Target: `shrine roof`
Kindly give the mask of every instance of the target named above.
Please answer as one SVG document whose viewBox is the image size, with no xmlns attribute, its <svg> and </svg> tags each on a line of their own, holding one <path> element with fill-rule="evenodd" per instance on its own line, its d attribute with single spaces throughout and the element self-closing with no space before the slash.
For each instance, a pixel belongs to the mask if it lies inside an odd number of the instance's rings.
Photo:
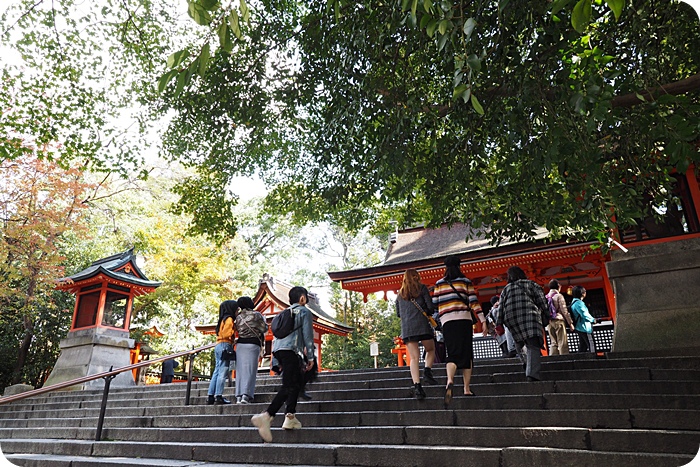
<svg viewBox="0 0 700 467">
<path fill-rule="evenodd" d="M 436 258 L 441 260 L 450 255 L 465 254 L 482 250 L 491 250 L 496 248 L 486 237 L 486 231 L 482 229 L 473 229 L 468 225 L 459 223 L 451 226 L 444 225 L 436 229 L 428 229 L 421 227 L 404 230 L 397 233 L 395 242 L 390 243 L 383 265 L 403 264 L 421 260 Z M 533 234 L 534 241 L 546 238 L 550 234 L 545 228 L 539 228 Z M 499 248 L 521 243 L 513 240 L 505 240 L 500 243 Z M 472 238 L 466 240 L 470 233 Z"/>
<path fill-rule="evenodd" d="M 71 285 L 78 282 L 86 280 L 101 274 L 116 280 L 127 282 L 138 286 L 155 288 L 161 285 L 162 282 L 148 280 L 144 273 L 140 270 L 136 263 L 136 257 L 133 253 L 133 248 L 124 252 L 100 259 L 94 262 L 87 268 L 70 276 L 65 277 L 57 280 L 59 287 Z"/>
<path fill-rule="evenodd" d="M 257 304 L 260 301 L 266 292 L 270 294 L 277 303 L 283 308 L 290 306 L 289 301 L 289 292 L 293 286 L 287 283 L 275 279 L 266 273 L 260 281 L 259 288 L 253 301 Z M 337 329 L 346 333 L 352 332 L 354 328 L 337 320 L 324 311 L 320 305 L 318 297 L 315 293 L 309 292 L 308 296 L 309 300 L 307 306 L 320 324 L 324 324 L 332 328 Z"/>
<path fill-rule="evenodd" d="M 340 281 L 358 278 L 376 277 L 412 268 L 416 269 L 442 267 L 444 258 L 450 255 L 460 256 L 463 262 L 478 261 L 491 258 L 521 254 L 546 249 L 570 246 L 565 240 L 554 241 L 544 244 L 550 232 L 542 227 L 534 231 L 530 241 L 504 240 L 497 246 L 490 243 L 483 229 L 473 229 L 467 225 L 458 223 L 451 226 L 444 225 L 436 229 L 430 229 L 419 227 L 403 230 L 393 234 L 383 263 L 376 266 L 351 270 L 327 272 L 333 281 Z"/>
</svg>

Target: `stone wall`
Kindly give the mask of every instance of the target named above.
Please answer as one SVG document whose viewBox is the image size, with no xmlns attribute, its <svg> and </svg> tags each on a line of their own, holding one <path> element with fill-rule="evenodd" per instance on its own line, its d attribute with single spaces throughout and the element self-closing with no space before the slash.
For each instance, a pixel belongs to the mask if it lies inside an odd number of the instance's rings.
<svg viewBox="0 0 700 467">
<path fill-rule="evenodd" d="M 616 296 L 617 312 L 616 330 L 613 342 L 613 351 L 632 351 L 697 346 L 700 341 L 700 238 L 680 238 L 657 244 L 632 246 L 627 253 L 619 250 L 612 251 L 612 261 L 605 264 Z"/>
</svg>

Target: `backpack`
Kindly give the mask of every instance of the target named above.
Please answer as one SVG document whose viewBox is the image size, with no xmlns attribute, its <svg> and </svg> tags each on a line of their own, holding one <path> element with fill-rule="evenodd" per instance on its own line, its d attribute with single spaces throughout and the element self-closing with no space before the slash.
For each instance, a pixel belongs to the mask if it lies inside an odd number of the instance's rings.
<svg viewBox="0 0 700 467">
<path fill-rule="evenodd" d="M 555 294 L 552 295 L 547 297 L 548 306 L 549 310 L 550 318 L 554 319 L 558 316 L 557 315 L 556 307 L 552 298 L 557 295 Z"/>
<path fill-rule="evenodd" d="M 295 325 L 295 315 L 290 307 L 277 314 L 273 319 L 271 325 L 271 329 L 274 337 L 281 339 L 286 337 L 296 330 Z"/>
</svg>

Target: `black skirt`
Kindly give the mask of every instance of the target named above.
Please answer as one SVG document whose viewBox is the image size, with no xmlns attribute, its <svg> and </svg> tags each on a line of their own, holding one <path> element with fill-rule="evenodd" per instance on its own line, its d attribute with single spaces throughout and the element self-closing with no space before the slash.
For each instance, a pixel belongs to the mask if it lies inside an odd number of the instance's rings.
<svg viewBox="0 0 700 467">
<path fill-rule="evenodd" d="M 473 352 L 473 341 L 472 320 L 456 320 L 443 323 L 442 330 L 447 354 L 446 363 L 455 363 L 458 369 L 468 369 L 472 368 Z"/>
</svg>

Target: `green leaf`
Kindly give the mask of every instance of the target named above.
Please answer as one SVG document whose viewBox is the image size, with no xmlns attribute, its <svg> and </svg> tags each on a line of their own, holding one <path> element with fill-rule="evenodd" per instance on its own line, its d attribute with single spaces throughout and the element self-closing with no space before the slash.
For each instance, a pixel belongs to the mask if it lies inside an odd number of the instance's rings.
<svg viewBox="0 0 700 467">
<path fill-rule="evenodd" d="M 188 73 L 184 72 L 182 72 L 178 74 L 177 81 L 177 85 L 175 90 L 174 95 L 177 96 L 181 93 L 184 88 L 184 87 L 189 81 L 188 77 Z"/>
<path fill-rule="evenodd" d="M 441 20 L 438 27 L 439 32 L 444 35 L 447 31 L 449 23 L 450 25 L 451 23 L 451 21 L 447 20 Z"/>
<path fill-rule="evenodd" d="M 240 41 L 243 37 L 240 29 L 239 18 L 237 11 L 234 8 L 229 15 L 229 25 L 233 33 Z"/>
<path fill-rule="evenodd" d="M 432 20 L 428 25 L 426 29 L 428 36 L 432 38 L 439 24 L 439 22 L 435 20 Z"/>
<path fill-rule="evenodd" d="M 510 0 L 499 0 L 499 10 L 502 11 L 506 8 Z"/>
<path fill-rule="evenodd" d="M 408 11 L 409 9 L 409 2 L 412 0 L 402 0 L 402 11 Z"/>
<path fill-rule="evenodd" d="M 193 2 L 189 2 L 188 9 L 188 14 L 197 24 L 202 25 L 209 25 L 211 22 L 211 17 L 208 11 L 205 10 L 202 6 L 198 4 Z"/>
<path fill-rule="evenodd" d="M 169 56 L 167 60 L 167 66 L 170 68 L 175 68 L 179 66 L 189 55 L 189 50 L 185 49 L 174 53 Z"/>
<path fill-rule="evenodd" d="M 452 101 L 456 100 L 461 97 L 463 93 L 469 89 L 468 85 L 466 84 L 460 84 L 460 85 L 456 87 L 453 91 Z"/>
<path fill-rule="evenodd" d="M 243 22 L 248 23 L 250 19 L 250 10 L 246 2 L 246 0 L 240 0 L 240 5 L 241 15 L 240 15 L 243 21 Z"/>
<path fill-rule="evenodd" d="M 233 45 L 230 38 L 228 25 L 226 22 L 222 22 L 217 31 L 220 43 L 220 48 L 227 52 L 231 53 L 233 49 Z"/>
<path fill-rule="evenodd" d="M 570 3 L 571 3 L 572 0 L 556 0 L 552 3 L 551 8 L 551 12 L 554 16 L 555 15 Z"/>
<path fill-rule="evenodd" d="M 214 11 L 219 5 L 219 4 L 218 0 L 200 0 L 201 5 L 207 10 L 212 11 Z"/>
<path fill-rule="evenodd" d="M 157 88 L 159 93 L 162 93 L 172 79 L 174 77 L 178 74 L 178 70 L 171 70 L 167 72 L 159 79 Z"/>
<path fill-rule="evenodd" d="M 470 38 L 476 25 L 476 20 L 473 19 L 475 18 L 469 18 L 464 24 L 463 31 L 468 41 Z"/>
<path fill-rule="evenodd" d="M 433 5 L 433 1 L 431 0 L 424 0 L 423 5 L 424 11 L 429 14 L 431 12 Z"/>
<path fill-rule="evenodd" d="M 625 4 L 625 0 L 605 0 L 606 3 L 610 8 L 613 12 L 616 20 L 619 20 L 619 18 L 621 14 Z"/>
<path fill-rule="evenodd" d="M 474 53 L 467 58 L 467 64 L 469 68 L 477 72 L 481 70 L 481 61 Z"/>
<path fill-rule="evenodd" d="M 432 19 L 431 15 L 425 14 L 421 17 L 420 27 L 421 29 L 425 29 Z"/>
<path fill-rule="evenodd" d="M 198 73 L 200 77 L 204 77 L 205 73 L 207 69 L 210 58 L 210 47 L 209 43 L 204 45 L 200 54 L 200 59 Z"/>
<path fill-rule="evenodd" d="M 485 113 L 483 108 L 474 94 L 472 94 L 471 97 L 471 102 L 473 107 L 478 114 L 483 115 Z"/>
<path fill-rule="evenodd" d="M 418 2 L 418 0 L 413 0 L 413 2 L 411 8 L 411 13 L 414 19 L 415 18 L 416 18 Z"/>
<path fill-rule="evenodd" d="M 577 32 L 582 33 L 586 28 L 589 24 L 591 20 L 592 9 L 592 5 L 591 0 L 579 0 L 575 6 L 572 15 L 572 20 L 571 18 L 572 25 Z"/>
<path fill-rule="evenodd" d="M 438 47 L 439 51 L 443 51 L 442 50 L 445 46 L 448 39 L 449 39 L 449 35 L 445 34 L 441 36 L 438 42 Z"/>
</svg>

